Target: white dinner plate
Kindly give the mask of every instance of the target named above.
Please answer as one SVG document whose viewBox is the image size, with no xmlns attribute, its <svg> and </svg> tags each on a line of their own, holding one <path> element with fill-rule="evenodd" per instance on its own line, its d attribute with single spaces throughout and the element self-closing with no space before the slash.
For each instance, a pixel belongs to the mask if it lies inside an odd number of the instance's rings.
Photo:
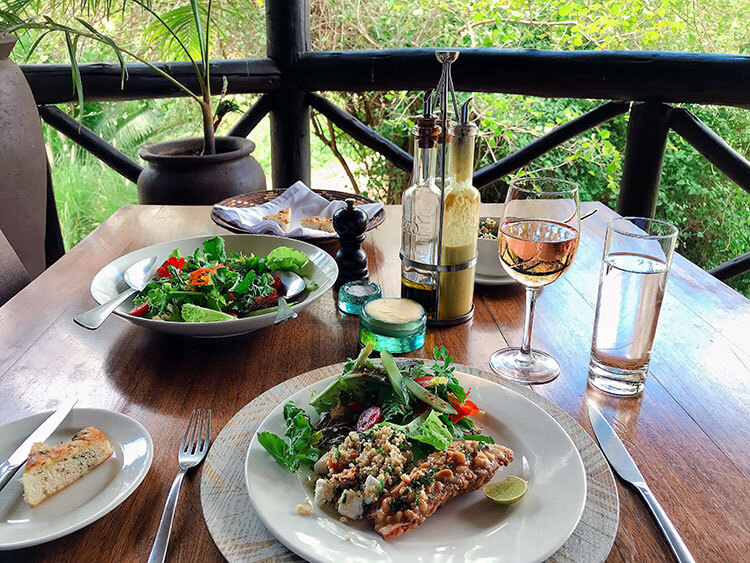
<svg viewBox="0 0 750 563">
<path fill-rule="evenodd" d="M 72 411 L 45 443 L 52 445 L 70 441 L 74 434 L 87 426 L 93 426 L 108 435 L 113 451 L 112 456 L 85 476 L 32 509 L 23 501 L 23 487 L 19 480 L 23 467 L 0 492 L 0 550 L 18 549 L 48 542 L 78 530 L 106 515 L 130 496 L 145 478 L 153 459 L 153 445 L 150 435 L 142 425 L 126 415 L 101 409 L 81 408 Z M 46 412 L 10 423 L 0 428 L 0 460 L 4 460 L 53 412 Z"/>
<path fill-rule="evenodd" d="M 290 305 L 293 310 L 298 312 L 326 293 L 334 284 L 338 276 L 338 267 L 332 256 L 323 250 L 306 242 L 276 236 L 223 234 L 227 250 L 265 256 L 278 246 L 286 246 L 305 253 L 309 259 L 305 274 L 318 284 L 318 289 L 303 295 L 301 300 Z M 133 299 L 128 299 L 115 310 L 114 314 L 136 325 L 163 332 L 196 337 L 225 337 L 249 333 L 272 325 L 276 317 L 276 311 L 251 317 L 214 322 L 203 322 L 193 323 L 164 321 L 128 315 L 133 306 Z M 135 251 L 114 260 L 99 271 L 91 282 L 91 293 L 96 302 L 101 304 L 112 299 L 128 288 L 122 276 L 128 267 L 140 260 L 154 256 L 166 259 L 174 249 L 179 249 L 183 257 L 192 254 L 203 242 L 217 235 L 207 235 L 157 244 Z"/>
<path fill-rule="evenodd" d="M 317 562 L 407 561 L 411 563 L 432 561 L 451 562 L 485 561 L 518 563 L 543 561 L 557 550 L 573 532 L 583 512 L 586 498 L 586 481 L 583 463 L 572 440 L 558 423 L 538 406 L 516 393 L 493 382 L 466 374 L 456 374 L 463 386 L 471 388 L 471 399 L 486 413 L 474 416 L 473 420 L 498 442 L 513 449 L 515 459 L 508 467 L 498 471 L 493 481 L 501 480 L 510 475 L 523 476 L 529 483 L 528 493 L 517 503 L 505 507 L 487 500 L 481 490 L 465 494 L 449 502 L 415 530 L 389 541 L 384 540 L 364 521 L 343 523 L 314 506 L 311 516 L 297 514 L 296 505 L 303 502 L 307 493 L 300 480 L 275 462 L 254 437 L 246 455 L 245 480 L 255 510 L 269 530 L 287 547 L 305 559 Z M 297 392 L 290 398 L 300 407 L 304 406 L 313 419 L 317 419 L 308 403 L 312 393 L 322 390 L 333 378 L 327 378 Z M 282 405 L 278 405 L 259 426 L 258 432 L 268 431 L 283 435 Z"/>
<path fill-rule="evenodd" d="M 512 285 L 518 283 L 512 278 L 508 276 L 489 276 L 481 275 L 477 273 L 475 276 L 475 284 L 486 286 L 499 286 Z"/>
</svg>

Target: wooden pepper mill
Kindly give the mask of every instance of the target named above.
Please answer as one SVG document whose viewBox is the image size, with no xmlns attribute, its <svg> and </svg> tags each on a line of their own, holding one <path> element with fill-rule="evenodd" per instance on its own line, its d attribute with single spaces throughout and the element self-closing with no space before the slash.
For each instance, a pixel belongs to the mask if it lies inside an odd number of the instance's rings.
<svg viewBox="0 0 750 563">
<path fill-rule="evenodd" d="M 368 262 L 367 257 L 361 246 L 364 239 L 369 219 L 367 213 L 362 209 L 355 207 L 355 200 L 348 197 L 345 201 L 347 206 L 336 211 L 332 219 L 333 227 L 339 238 L 341 246 L 336 255 L 335 259 L 339 267 L 339 274 L 336 285 L 337 287 L 349 281 L 365 280 L 369 278 Z"/>
</svg>

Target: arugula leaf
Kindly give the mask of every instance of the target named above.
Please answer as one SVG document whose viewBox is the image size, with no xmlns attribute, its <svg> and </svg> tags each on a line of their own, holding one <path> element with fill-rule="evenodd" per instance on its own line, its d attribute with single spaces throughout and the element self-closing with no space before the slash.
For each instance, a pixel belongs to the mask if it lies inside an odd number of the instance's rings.
<svg viewBox="0 0 750 563">
<path fill-rule="evenodd" d="M 451 422 L 448 416 L 444 416 L 440 418 L 452 435 L 454 440 L 459 440 L 464 439 L 466 435 L 475 435 L 475 425 L 468 417 L 462 419 L 455 423 Z"/>
<path fill-rule="evenodd" d="M 289 449 L 286 443 L 278 436 L 270 432 L 262 432 L 258 434 L 258 441 L 275 460 L 281 465 L 291 470 L 291 467 L 289 461 Z"/>
<path fill-rule="evenodd" d="M 413 414 L 413 409 L 403 402 L 391 386 L 383 385 L 380 389 L 379 397 L 377 403 L 381 409 L 382 420 L 388 422 L 400 422 L 405 420 L 407 416 Z"/>
<path fill-rule="evenodd" d="M 290 401 L 284 405 L 283 414 L 285 425 L 284 435 L 289 439 L 286 443 L 281 437 L 269 432 L 258 433 L 258 441 L 278 463 L 288 469 L 293 473 L 299 469 L 300 462 L 313 463 L 319 459 L 320 451 L 311 445 L 313 433 L 309 418 L 303 409 L 297 407 Z"/>
<path fill-rule="evenodd" d="M 204 242 L 203 247 L 205 254 L 207 260 L 219 263 L 226 262 L 227 259 L 225 247 L 225 242 L 223 238 L 219 236 L 217 236 Z"/>
<path fill-rule="evenodd" d="M 463 436 L 463 440 L 470 440 L 489 443 L 494 445 L 495 441 L 491 436 L 479 435 L 474 435 L 468 434 Z"/>
<path fill-rule="evenodd" d="M 233 289 L 233 291 L 240 295 L 247 293 L 249 289 L 252 285 L 256 277 L 256 274 L 254 270 L 250 270 L 240 283 L 236 285 Z"/>
</svg>

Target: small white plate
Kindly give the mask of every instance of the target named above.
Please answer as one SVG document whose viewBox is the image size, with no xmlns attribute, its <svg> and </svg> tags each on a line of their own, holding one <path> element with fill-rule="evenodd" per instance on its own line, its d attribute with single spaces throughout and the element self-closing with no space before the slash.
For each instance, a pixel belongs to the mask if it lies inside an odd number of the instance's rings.
<svg viewBox="0 0 750 563">
<path fill-rule="evenodd" d="M 455 563 L 467 561 L 520 562 L 543 561 L 557 550 L 573 532 L 583 512 L 586 498 L 586 479 L 583 463 L 572 440 L 558 423 L 538 406 L 520 395 L 491 381 L 466 374 L 457 374 L 463 386 L 471 388 L 471 397 L 486 413 L 472 418 L 495 440 L 513 450 L 515 459 L 508 467 L 500 470 L 493 480 L 501 480 L 510 475 L 521 476 L 529 482 L 529 490 L 521 501 L 507 507 L 490 502 L 480 490 L 465 494 L 449 502 L 414 531 L 389 541 L 384 540 L 367 524 L 362 521 L 343 523 L 314 506 L 311 516 L 301 516 L 296 511 L 296 505 L 303 502 L 308 493 L 297 478 L 276 463 L 254 437 L 248 450 L 245 471 L 246 485 L 255 510 L 269 530 L 287 547 L 305 559 L 316 562 L 397 561 L 421 562 L 438 561 Z M 312 393 L 322 390 L 333 378 L 327 378 L 297 392 L 290 399 L 313 415 L 308 403 Z M 261 424 L 257 430 L 283 434 L 283 405 L 278 405 Z"/>
<path fill-rule="evenodd" d="M 70 441 L 73 435 L 85 427 L 94 426 L 108 436 L 114 453 L 108 460 L 74 483 L 32 509 L 23 501 L 23 487 L 19 480 L 23 467 L 0 493 L 0 550 L 17 549 L 41 544 L 61 537 L 80 529 L 104 516 L 129 497 L 145 478 L 153 459 L 153 442 L 147 430 L 139 423 L 125 415 L 101 409 L 80 408 L 72 410 L 56 431 L 44 442 L 53 445 Z M 10 423 L 0 428 L 0 460 L 5 460 L 52 412 L 46 412 Z"/>
<path fill-rule="evenodd" d="M 512 285 L 518 283 L 512 278 L 508 276 L 489 276 L 481 275 L 477 273 L 475 276 L 475 284 L 487 286 L 497 286 Z"/>
</svg>

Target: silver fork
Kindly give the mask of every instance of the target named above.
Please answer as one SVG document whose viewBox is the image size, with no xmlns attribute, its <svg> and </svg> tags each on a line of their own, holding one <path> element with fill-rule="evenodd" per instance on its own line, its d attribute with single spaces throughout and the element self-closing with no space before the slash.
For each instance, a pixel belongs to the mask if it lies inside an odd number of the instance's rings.
<svg viewBox="0 0 750 563">
<path fill-rule="evenodd" d="M 154 543 L 147 563 L 162 563 L 165 559 L 180 490 L 183 479 L 188 470 L 197 466 L 204 460 L 209 447 L 211 435 L 211 410 L 201 409 L 197 411 L 193 409 L 187 429 L 180 445 L 178 458 L 180 470 L 174 480 L 170 489 Z"/>
</svg>

